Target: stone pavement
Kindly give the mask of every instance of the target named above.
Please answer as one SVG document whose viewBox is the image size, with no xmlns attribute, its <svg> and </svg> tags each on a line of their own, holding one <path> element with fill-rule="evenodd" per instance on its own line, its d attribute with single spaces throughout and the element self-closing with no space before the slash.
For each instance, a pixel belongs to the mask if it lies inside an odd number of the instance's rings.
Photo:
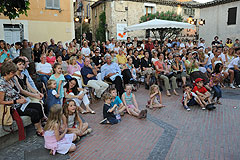
<svg viewBox="0 0 240 160">
<path fill-rule="evenodd" d="M 177 96 L 166 97 L 163 92 L 163 101 L 167 108 L 148 110 L 148 117 L 144 121 L 125 114 L 122 118 L 122 122 L 116 125 L 100 125 L 99 122 L 102 118 L 102 110 L 103 102 L 99 101 L 92 106 L 97 113 L 96 115 L 81 115 L 90 125 L 94 129 L 91 134 L 82 138 L 77 144 L 77 151 L 71 154 L 63 155 L 49 156 L 47 150 L 43 148 L 43 139 L 34 135 L 32 126 L 28 130 L 28 138 L 22 142 L 18 142 L 11 146 L 4 149 L 0 150 L 0 159 L 24 159 L 28 160 L 49 159 L 70 159 L 74 160 L 83 159 L 124 159 L 137 159 L 135 160 L 144 159 L 177 159 L 240 159 L 240 154 L 239 152 L 240 140 L 239 136 L 240 132 L 239 124 L 240 126 L 240 89 L 224 89 L 223 97 L 221 101 L 224 105 L 216 105 L 217 109 L 213 111 L 204 111 L 199 107 L 192 107 L 190 112 L 185 111 L 180 102 L 183 97 Z M 145 108 L 145 104 L 148 98 L 148 91 L 141 87 L 136 94 L 137 100 L 140 108 Z"/>
</svg>

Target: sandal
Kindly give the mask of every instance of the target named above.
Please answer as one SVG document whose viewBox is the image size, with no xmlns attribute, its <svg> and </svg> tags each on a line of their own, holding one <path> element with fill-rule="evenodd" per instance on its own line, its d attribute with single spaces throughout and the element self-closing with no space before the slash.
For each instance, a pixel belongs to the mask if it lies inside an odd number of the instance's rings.
<svg viewBox="0 0 240 160">
<path fill-rule="evenodd" d="M 180 96 L 179 95 L 175 90 L 174 93 L 176 96 Z"/>
<path fill-rule="evenodd" d="M 92 110 L 93 111 L 86 111 L 86 113 L 96 114 L 96 112 Z"/>
<path fill-rule="evenodd" d="M 89 134 L 92 132 L 92 128 L 89 128 L 86 130 L 88 135 Z"/>
<path fill-rule="evenodd" d="M 40 131 L 36 131 L 36 135 L 40 137 L 44 137 L 44 131 L 38 132 Z"/>
<path fill-rule="evenodd" d="M 49 154 L 52 155 L 53 155 L 53 150 L 50 150 Z"/>
<path fill-rule="evenodd" d="M 88 112 L 84 110 L 85 111 L 81 111 L 82 115 L 83 114 L 89 113 Z"/>
<path fill-rule="evenodd" d="M 96 112 L 94 111 L 89 112 L 92 114 L 96 114 Z"/>
<path fill-rule="evenodd" d="M 215 102 L 220 105 L 221 105 L 223 104 L 219 101 Z"/>
</svg>

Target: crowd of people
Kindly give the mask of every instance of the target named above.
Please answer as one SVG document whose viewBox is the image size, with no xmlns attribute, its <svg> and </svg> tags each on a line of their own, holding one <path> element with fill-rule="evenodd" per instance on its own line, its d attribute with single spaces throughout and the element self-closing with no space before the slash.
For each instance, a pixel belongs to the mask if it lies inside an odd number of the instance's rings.
<svg viewBox="0 0 240 160">
<path fill-rule="evenodd" d="M 199 105 L 203 110 L 208 109 L 215 109 L 214 104 L 221 104 L 222 88 L 228 85 L 232 88 L 240 87 L 240 44 L 237 38 L 234 43 L 228 38 L 225 44 L 216 36 L 210 46 L 206 46 L 204 38 L 198 41 L 186 40 L 175 38 L 171 40 L 167 38 L 161 45 L 159 40 L 154 41 L 150 38 L 140 41 L 135 36 L 133 40 L 128 37 L 126 42 L 122 41 L 117 41 L 113 38 L 109 41 L 104 42 L 96 41 L 90 42 L 85 39 L 79 45 L 76 39 L 64 44 L 60 41 L 56 44 L 54 39 L 50 39 L 50 44 L 47 42 L 41 42 L 34 44 L 25 40 L 11 45 L 4 42 L 4 40 L 0 40 L 0 61 L 1 67 L 0 90 L 0 104 L 6 106 L 11 106 L 13 119 L 17 121 L 19 132 L 19 140 L 25 139 L 23 127 L 20 116 L 30 116 L 32 122 L 35 126 L 37 135 L 45 138 L 45 147 L 50 150 L 51 155 L 57 152 L 63 154 L 76 150 L 76 146 L 72 142 L 84 135 L 91 133 L 92 129 L 82 119 L 78 113 L 85 114 L 95 114 L 95 112 L 91 107 L 90 98 L 100 99 L 104 100 L 102 124 L 116 124 L 121 122 L 121 116 L 127 113 L 140 119 L 147 117 L 147 109 L 140 110 L 134 93 L 138 88 L 138 84 L 144 83 L 146 90 L 149 90 L 149 98 L 146 104 L 146 108 L 158 108 L 165 107 L 162 101 L 162 89 L 169 96 L 179 96 L 177 88 L 183 88 L 183 97 L 181 102 L 186 110 L 191 111 L 190 106 Z"/>
</svg>

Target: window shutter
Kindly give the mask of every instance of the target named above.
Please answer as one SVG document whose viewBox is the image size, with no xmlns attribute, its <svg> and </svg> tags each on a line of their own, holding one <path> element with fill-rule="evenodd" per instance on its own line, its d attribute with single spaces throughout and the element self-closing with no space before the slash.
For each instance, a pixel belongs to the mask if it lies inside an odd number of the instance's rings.
<svg viewBox="0 0 240 160">
<path fill-rule="evenodd" d="M 53 8 L 53 0 L 46 0 L 46 8 Z"/>
<path fill-rule="evenodd" d="M 54 2 L 54 8 L 56 8 L 60 9 L 60 0 L 53 0 Z"/>
<path fill-rule="evenodd" d="M 229 8 L 228 11 L 228 20 L 227 24 L 229 25 L 236 24 L 237 11 L 237 7 L 232 7 L 234 8 Z"/>
</svg>

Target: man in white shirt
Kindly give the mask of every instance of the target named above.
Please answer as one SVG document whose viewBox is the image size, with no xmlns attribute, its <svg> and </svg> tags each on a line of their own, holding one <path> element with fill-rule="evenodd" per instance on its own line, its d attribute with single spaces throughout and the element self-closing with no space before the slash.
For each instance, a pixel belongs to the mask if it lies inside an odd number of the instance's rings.
<svg viewBox="0 0 240 160">
<path fill-rule="evenodd" d="M 21 43 L 22 42 L 16 42 L 14 46 L 10 48 L 10 55 L 12 59 L 14 59 L 20 55 Z"/>
<path fill-rule="evenodd" d="M 36 67 L 36 71 L 38 75 L 39 75 L 41 80 L 45 85 L 46 86 L 47 86 L 47 82 L 51 75 L 52 75 L 51 71 L 52 73 L 52 68 L 51 64 L 47 63 L 46 60 L 46 56 L 45 54 L 41 54 L 40 60 L 42 61 L 39 63 L 37 63 Z"/>
<path fill-rule="evenodd" d="M 115 46 L 115 41 L 113 37 L 112 40 L 110 44 L 109 45 L 109 50 L 111 50 L 112 51 Z"/>
<path fill-rule="evenodd" d="M 236 52 L 237 57 L 232 60 L 228 66 L 229 70 L 230 73 L 232 69 L 233 72 L 234 70 L 234 76 L 237 87 L 240 88 L 240 56 L 239 58 L 240 54 L 240 49 L 237 49 Z M 231 72 L 230 74 L 230 86 L 231 88 L 235 88 L 233 85 L 232 81 L 234 80 L 231 81 Z M 232 78 L 233 80 L 233 75 Z"/>
<path fill-rule="evenodd" d="M 205 41 L 203 38 L 198 45 L 198 47 L 203 47 L 204 50 L 206 48 Z"/>
</svg>

